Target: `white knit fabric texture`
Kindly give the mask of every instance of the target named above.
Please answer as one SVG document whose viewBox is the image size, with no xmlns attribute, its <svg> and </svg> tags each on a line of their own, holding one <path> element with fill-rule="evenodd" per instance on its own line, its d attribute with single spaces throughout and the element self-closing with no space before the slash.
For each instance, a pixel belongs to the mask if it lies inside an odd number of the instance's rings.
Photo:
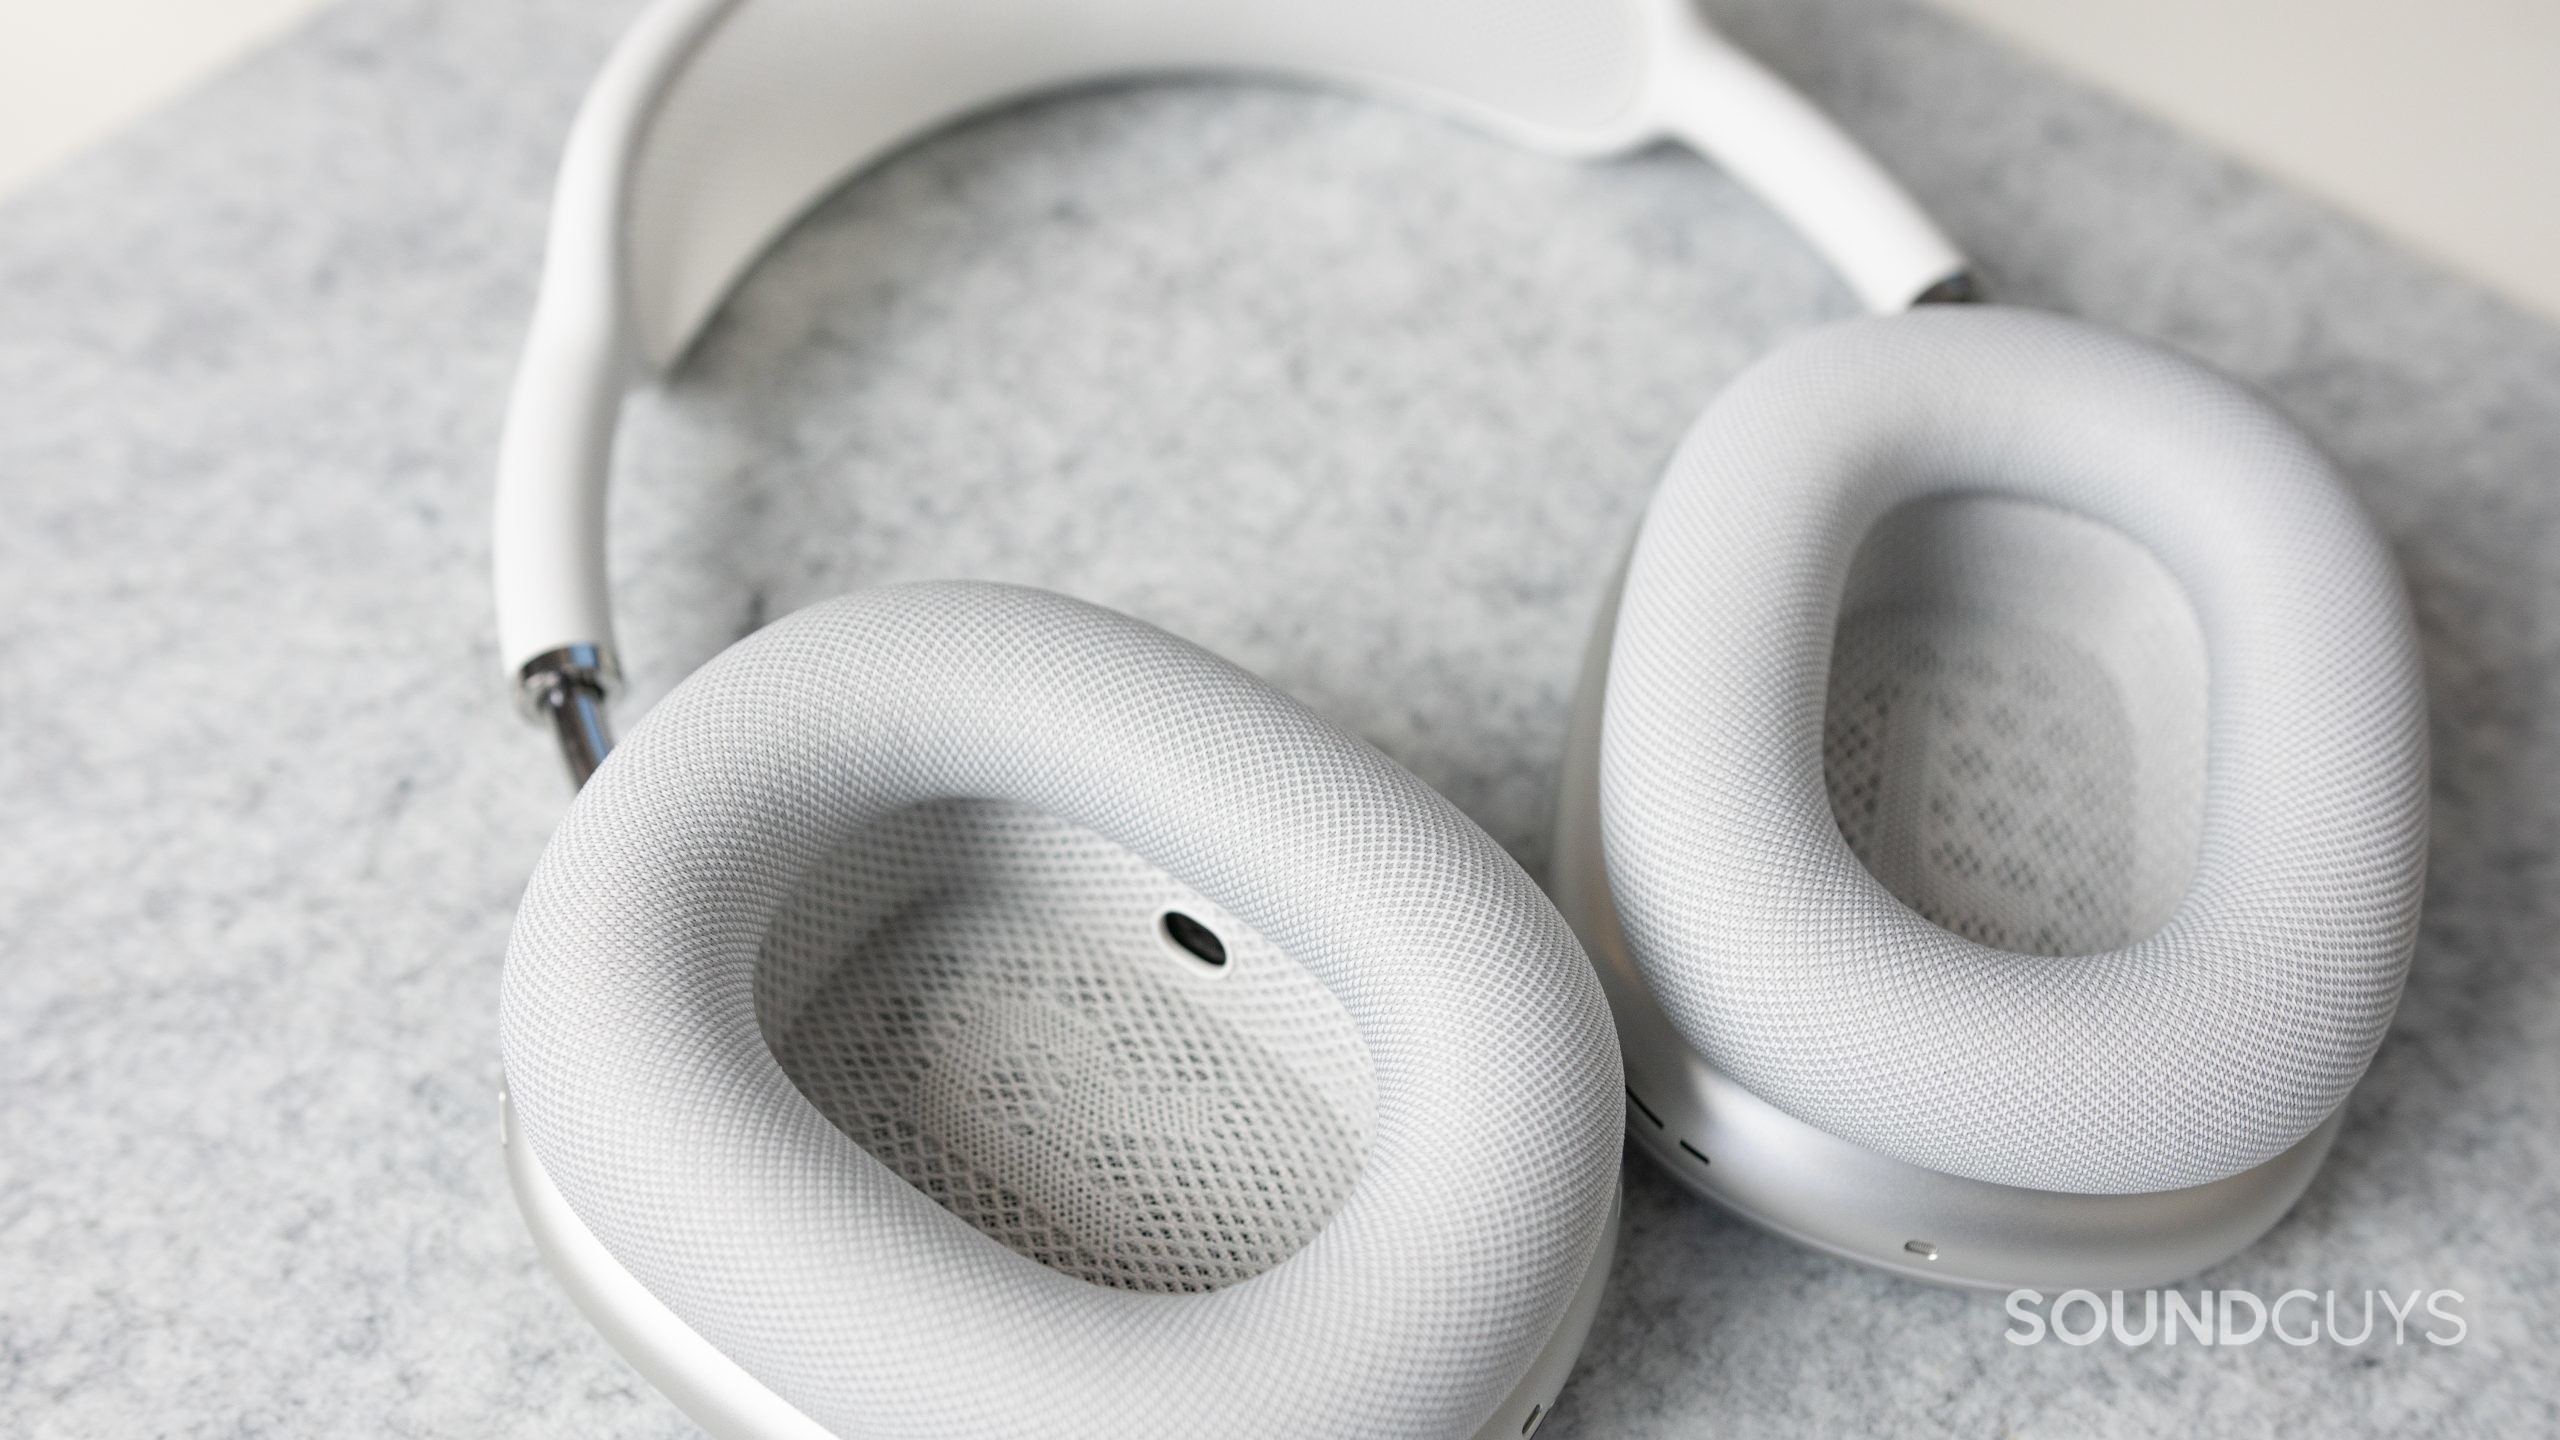
<svg viewBox="0 0 2560 1440">
<path fill-rule="evenodd" d="M 981 584 L 875 589 L 801 612 L 739 643 L 661 702 L 583 791 L 530 884 L 510 950 L 500 1014 L 508 1084 L 527 1137 L 583 1222 L 673 1312 L 767 1386 L 837 1433 L 882 1436 L 1468 1435 L 1484 1421 L 1551 1334 L 1607 1225 L 1623 1122 L 1615 1041 L 1589 964 L 1542 894 L 1481 831 L 1402 769 L 1231 665 L 1128 618 L 1044 593 Z M 1050 876 L 976 887 L 971 872 L 1057 841 L 1078 866 L 1103 856 L 1082 834 L 1125 852 L 1215 907 L 1214 918 L 1304 967 L 1347 1017 L 1363 1049 L 1374 1106 L 1356 1175 L 1313 1235 L 1261 1273 L 1208 1287 L 1091 1282 L 1011 1250 L 903 1180 L 796 1089 L 765 1037 L 822 1008 L 827 969 L 783 962 L 858 934 L 897 949 L 855 912 L 922 914 L 946 939 L 973 923 L 973 889 L 1015 922 Z M 1231 1077 L 1288 1069 L 1338 1113 L 1357 1117 L 1359 1083 L 1328 1067 L 1323 1017 L 1294 1040 L 1275 1024 Z M 947 887 L 903 888 L 918 835 L 954 863 Z M 879 897 L 941 895 L 922 912 Z M 1086 1141 L 1119 1122 L 1062 1126 Z M 844 865 L 875 876 L 845 888 Z"/>
<path fill-rule="evenodd" d="M 1976 493 L 1906 503 L 1876 524 L 1852 560 L 1833 652 L 1824 725 L 1824 766 L 1834 816 L 1852 852 L 1896 897 L 1938 925 L 1997 949 L 2040 955 L 2083 955 L 2121 948 L 2165 925 L 2190 887 L 2201 834 L 2209 677 L 2201 629 L 2181 587 L 2146 549 L 2114 529 L 2050 506 Z"/>
<path fill-rule="evenodd" d="M 2022 312 L 1947 308 L 1837 326 L 1789 344 L 1730 386 L 1684 442 L 1637 542 L 1615 637 L 1602 744 L 1603 844 L 1633 957 L 1675 1024 L 1704 1058 L 1797 1118 L 1896 1158 L 1958 1176 L 2059 1192 L 2138 1193 L 2203 1184 L 2272 1159 L 2343 1102 L 2390 1023 L 2414 940 L 2425 861 L 2428 776 L 2423 686 L 2407 601 L 2388 554 L 2324 456 L 2266 404 L 2188 359 L 2071 321 Z M 2064 844 L 2011 846 L 2055 868 L 2047 905 L 1971 924 L 2026 948 L 2094 953 L 2035 956 L 1978 942 L 1918 912 L 1857 858 L 1834 807 L 1859 782 L 1839 708 L 1876 693 L 1879 645 L 1886 681 L 1995 704 L 1999 686 L 2034 692 L 2056 746 L 2033 783 L 1973 781 L 1972 798 L 2012 801 L 2052 784 L 2079 794 L 2042 817 Z M 1937 630 L 1985 650 L 1928 660 L 1929 613 L 1869 606 L 1866 625 L 1840 623 L 1863 542 L 1914 508 L 1951 502 L 1936 524 L 2010 524 L 2027 508 L 2065 513 L 1981 550 L 2014 561 L 2087 521 L 2145 549 L 2184 598 L 2126 607 L 2146 586 L 2089 571 L 2119 602 L 1967 614 Z M 2104 772 L 2195 766 L 2178 682 L 2130 694 L 2110 649 L 2177 674 L 2180 624 L 2202 638 L 2202 783 L 2181 826 L 2177 774 Z M 1956 739 L 1996 762 L 2034 748 L 1989 732 Z M 1896 883 L 1925 902 L 1958 895 L 1947 877 L 1905 873 Z M 2064 896 L 2121 858 L 2123 880 Z"/>
<path fill-rule="evenodd" d="M 1012 1249 L 1094 1283 L 1154 1291 L 1201 1291 L 1253 1277 L 1294 1253 L 1330 1218 L 1356 1178 L 1374 1119 L 1374 1077 L 1352 1018 L 1304 966 L 1141 857 L 1067 821 L 1000 801 L 954 800 L 918 807 L 873 825 L 812 871 L 767 935 L 757 976 L 758 1021 L 786 1074 L 824 1115 L 909 1183 Z M 1169 939 L 1161 917 L 1173 911 L 1205 924 L 1222 942 L 1223 963 L 1211 968 Z"/>
</svg>

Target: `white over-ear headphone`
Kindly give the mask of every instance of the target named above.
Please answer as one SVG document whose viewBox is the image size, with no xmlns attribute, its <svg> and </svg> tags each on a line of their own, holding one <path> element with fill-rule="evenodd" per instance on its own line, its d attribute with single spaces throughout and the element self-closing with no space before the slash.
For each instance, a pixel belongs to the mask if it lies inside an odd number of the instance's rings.
<svg viewBox="0 0 2560 1440">
<path fill-rule="evenodd" d="M 1954 305 L 1831 329 L 1783 348 L 1719 398 L 1675 460 L 1592 649 L 1559 814 L 1557 911 L 1480 830 L 1392 762 L 1236 668 L 1134 620 L 1041 592 L 973 584 L 886 587 L 808 609 L 736 644 L 657 706 L 608 764 L 603 492 L 616 413 L 638 369 L 671 365 L 767 243 L 848 173 L 926 128 L 1042 90 L 1136 72 L 1250 71 L 1372 90 L 1562 154 L 1605 155 L 1668 136 L 1710 153 L 1805 231 L 1877 312 L 1971 296 L 1960 257 L 1854 144 L 1673 0 L 977 0 L 660 0 L 619 45 L 581 110 L 562 169 L 537 315 L 509 408 L 496 515 L 498 607 L 505 658 L 585 787 L 528 889 L 509 954 L 501 1012 L 511 1176 L 546 1259 L 625 1356 L 714 1434 L 1528 1434 L 1582 1347 L 1613 1252 L 1621 1127 L 1684 1181 L 1787 1235 L 1876 1265 L 1973 1284 L 2130 1281 L 2209 1264 L 2272 1224 L 2314 1170 L 2394 1004 L 2412 939 L 2424 842 L 2424 714 L 2406 608 L 2387 556 L 2318 452 L 2255 399 L 2187 361 L 2062 320 Z"/>
</svg>

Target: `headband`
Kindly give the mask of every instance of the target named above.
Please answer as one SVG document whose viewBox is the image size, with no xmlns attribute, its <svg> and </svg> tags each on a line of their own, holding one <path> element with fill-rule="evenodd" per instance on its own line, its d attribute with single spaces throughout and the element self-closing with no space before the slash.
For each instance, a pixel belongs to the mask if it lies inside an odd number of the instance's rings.
<svg viewBox="0 0 2560 1440">
<path fill-rule="evenodd" d="M 616 681 L 605 557 L 605 489 L 618 413 L 629 388 L 678 361 L 737 280 L 804 211 L 866 165 L 926 131 L 1039 93 L 1134 76 L 1191 73 L 1257 75 L 1374 93 L 1561 156 L 1600 157 L 1676 140 L 1715 161 L 1797 227 L 1875 312 L 1971 295 L 1961 255 L 1887 174 L 1804 98 L 1706 26 L 1685 0 L 903 0 L 657 0 L 619 44 L 582 103 L 558 177 L 535 317 L 509 401 L 499 467 L 494 554 L 502 655 L 530 712 L 550 718 L 581 781 L 610 747 L 603 702 Z"/>
</svg>

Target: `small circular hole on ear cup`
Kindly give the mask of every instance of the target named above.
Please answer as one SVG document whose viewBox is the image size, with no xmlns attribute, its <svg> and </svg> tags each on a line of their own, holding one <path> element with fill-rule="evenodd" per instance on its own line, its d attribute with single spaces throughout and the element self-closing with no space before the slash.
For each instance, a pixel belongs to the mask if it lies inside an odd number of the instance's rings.
<svg viewBox="0 0 2560 1440">
<path fill-rule="evenodd" d="M 1166 937 L 1181 949 L 1207 966 L 1224 969 L 1228 959 L 1225 945 L 1215 932 L 1187 914 L 1174 910 L 1167 910 L 1161 918 L 1160 925 Z"/>
</svg>

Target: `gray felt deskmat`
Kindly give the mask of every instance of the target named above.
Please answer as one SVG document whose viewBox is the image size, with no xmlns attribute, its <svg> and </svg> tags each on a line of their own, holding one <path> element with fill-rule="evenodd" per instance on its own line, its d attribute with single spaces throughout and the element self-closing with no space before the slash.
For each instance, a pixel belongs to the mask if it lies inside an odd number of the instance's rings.
<svg viewBox="0 0 2560 1440">
<path fill-rule="evenodd" d="M 0 208 L 0 1288 L 0 1434 L 681 1436 L 688 1426 L 610 1353 L 541 1270 L 506 1192 L 498 1145 L 495 992 L 513 902 L 567 796 L 548 742 L 509 713 L 486 600 L 489 482 L 502 400 L 531 301 L 551 169 L 577 94 L 634 6 L 357 0 Z M 694 666 L 762 619 L 869 581 L 964 575 L 1044 584 L 1133 612 L 1223 652 L 1379 743 L 1539 869 L 1572 677 L 1600 591 L 1671 445 L 1720 382 L 1772 343 L 1852 308 L 1838 282 L 1769 215 L 1703 164 L 1667 152 L 1594 168 L 1553 163 L 1410 114 L 1288 89 L 1176 83 L 1063 99 L 1000 115 L 919 146 L 828 203 L 758 271 L 678 379 L 629 418 L 613 525 L 634 715 Z M 1547 1437 L 1857 1433 L 2550 1435 L 2560 1421 L 2560 333 L 1939 18 L 1884 0 L 1732 0 L 1728 26 L 1866 137 L 1978 258 L 1996 291 L 2174 341 L 2260 385 L 2345 460 L 2413 584 L 2435 707 L 2436 845 L 2429 913 L 2408 997 L 2327 1169 L 2289 1221 L 2193 1288 L 2461 1291 L 2464 1343 L 2246 1348 L 2011 1346 L 2001 1302 L 1887 1280 L 1756 1234 L 1634 1165 L 1614 1287 Z"/>
</svg>

